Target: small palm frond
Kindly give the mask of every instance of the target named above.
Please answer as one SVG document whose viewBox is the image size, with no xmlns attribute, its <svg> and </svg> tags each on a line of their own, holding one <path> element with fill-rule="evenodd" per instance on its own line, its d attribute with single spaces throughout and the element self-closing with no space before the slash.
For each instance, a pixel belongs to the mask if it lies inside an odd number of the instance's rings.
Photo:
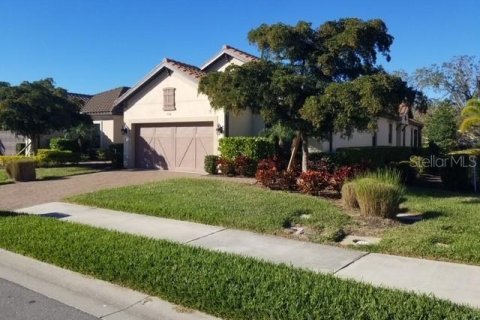
<svg viewBox="0 0 480 320">
<path fill-rule="evenodd" d="M 464 133 L 480 127 L 480 114 L 475 116 L 470 116 L 464 119 L 462 122 L 460 126 L 460 132 Z"/>
</svg>

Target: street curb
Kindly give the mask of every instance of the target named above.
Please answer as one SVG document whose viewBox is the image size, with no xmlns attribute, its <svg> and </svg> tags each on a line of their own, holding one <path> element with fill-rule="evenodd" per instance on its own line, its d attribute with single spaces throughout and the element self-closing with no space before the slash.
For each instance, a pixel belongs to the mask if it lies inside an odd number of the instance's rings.
<svg viewBox="0 0 480 320">
<path fill-rule="evenodd" d="M 204 313 L 179 306 L 149 295 L 113 284 L 108 282 L 96 279 L 5 250 L 0 249 L 0 277 L 15 283 L 36 292 L 101 319 L 116 320 L 156 320 L 160 319 L 175 320 L 208 320 L 219 319 Z"/>
</svg>

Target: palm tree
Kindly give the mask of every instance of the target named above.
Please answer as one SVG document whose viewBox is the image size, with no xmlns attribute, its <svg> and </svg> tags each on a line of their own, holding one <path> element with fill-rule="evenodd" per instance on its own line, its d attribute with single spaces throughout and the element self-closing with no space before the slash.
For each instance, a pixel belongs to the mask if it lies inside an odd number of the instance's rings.
<svg viewBox="0 0 480 320">
<path fill-rule="evenodd" d="M 476 98 L 468 100 L 466 105 L 462 111 L 461 114 L 463 118 L 462 122 L 460 126 L 460 132 L 464 133 L 475 130 L 480 128 L 480 99 Z"/>
</svg>

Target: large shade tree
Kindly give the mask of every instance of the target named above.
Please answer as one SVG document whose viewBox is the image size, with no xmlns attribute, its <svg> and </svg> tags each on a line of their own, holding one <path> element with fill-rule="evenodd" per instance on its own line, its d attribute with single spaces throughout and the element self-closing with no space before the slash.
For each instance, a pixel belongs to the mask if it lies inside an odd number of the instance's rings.
<svg viewBox="0 0 480 320">
<path fill-rule="evenodd" d="M 67 91 L 54 85 L 53 79 L 45 79 L 32 82 L 24 82 L 17 86 L 12 86 L 6 82 L 0 83 L 0 128 L 11 131 L 17 135 L 24 136 L 30 139 L 32 152 L 36 153 L 40 136 L 73 127 L 81 123 L 91 123 L 90 116 L 80 114 L 80 105 L 74 101 L 69 100 L 67 96 Z"/>
<path fill-rule="evenodd" d="M 428 67 L 417 69 L 413 76 L 413 81 L 419 89 L 430 89 L 441 95 L 442 99 L 448 99 L 452 101 L 457 109 L 463 108 L 468 100 L 480 95 L 480 59 L 473 56 L 462 55 L 454 57 L 450 60 L 439 65 L 435 64 Z"/>
<path fill-rule="evenodd" d="M 375 129 L 378 117 L 385 115 L 396 115 L 398 107 L 404 100 L 413 103 L 420 96 L 418 92 L 410 88 L 399 77 L 390 75 L 376 64 L 378 53 L 390 61 L 390 49 L 393 39 L 383 21 L 377 19 L 365 21 L 353 18 L 327 22 L 317 28 L 313 28 L 311 23 L 300 21 L 294 26 L 281 23 L 269 25 L 263 24 L 249 32 L 248 37 L 250 43 L 256 45 L 261 53 L 261 59 L 240 66 L 231 65 L 223 72 L 210 73 L 201 79 L 198 92 L 206 94 L 214 108 L 236 113 L 248 108 L 261 115 L 267 124 L 281 123 L 297 131 L 297 141 L 302 141 L 302 169 L 307 170 L 308 136 L 326 138 L 337 131 L 348 135 L 355 129 L 364 130 Z"/>
</svg>

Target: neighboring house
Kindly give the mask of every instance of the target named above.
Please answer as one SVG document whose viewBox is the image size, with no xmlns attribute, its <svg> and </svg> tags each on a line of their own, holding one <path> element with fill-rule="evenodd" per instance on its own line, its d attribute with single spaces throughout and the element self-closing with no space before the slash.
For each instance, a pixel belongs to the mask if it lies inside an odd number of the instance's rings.
<svg viewBox="0 0 480 320">
<path fill-rule="evenodd" d="M 124 121 L 123 118 L 123 109 L 115 105 L 115 100 L 117 99 L 129 89 L 128 87 L 120 87 L 99 93 L 91 97 L 82 107 L 81 112 L 90 115 L 98 132 L 98 138 L 94 147 L 101 148 L 106 148 L 113 143 L 123 143 L 122 130 Z"/>
<path fill-rule="evenodd" d="M 14 155 L 17 153 L 16 150 L 16 145 L 19 143 L 25 143 L 25 138 L 20 136 L 17 136 L 9 131 L 0 131 L 0 155 Z"/>
<path fill-rule="evenodd" d="M 331 139 L 322 141 L 310 141 L 311 146 L 313 151 L 335 152 L 338 148 L 354 147 L 377 146 L 408 147 L 421 147 L 422 131 L 423 124 L 413 119 L 413 114 L 410 107 L 404 103 L 399 106 L 399 112 L 397 117 L 392 118 L 382 117 L 378 120 L 377 129 L 374 133 L 366 131 L 362 132 L 356 131 L 349 137 L 344 136 L 337 134 L 332 135 Z"/>
<path fill-rule="evenodd" d="M 229 46 L 224 46 L 222 50 L 200 68 L 171 59 L 165 59 L 139 82 L 116 101 L 115 106 L 123 109 L 124 113 L 125 132 L 124 143 L 124 161 L 126 167 L 153 168 L 193 172 L 204 172 L 204 156 L 210 154 L 217 154 L 218 142 L 221 137 L 228 136 L 250 136 L 257 135 L 264 127 L 263 122 L 259 116 L 246 111 L 237 115 L 227 113 L 222 110 L 213 110 L 207 96 L 198 93 L 198 84 L 201 77 L 205 74 L 212 71 L 223 71 L 230 63 L 239 65 L 259 58 Z"/>
</svg>

